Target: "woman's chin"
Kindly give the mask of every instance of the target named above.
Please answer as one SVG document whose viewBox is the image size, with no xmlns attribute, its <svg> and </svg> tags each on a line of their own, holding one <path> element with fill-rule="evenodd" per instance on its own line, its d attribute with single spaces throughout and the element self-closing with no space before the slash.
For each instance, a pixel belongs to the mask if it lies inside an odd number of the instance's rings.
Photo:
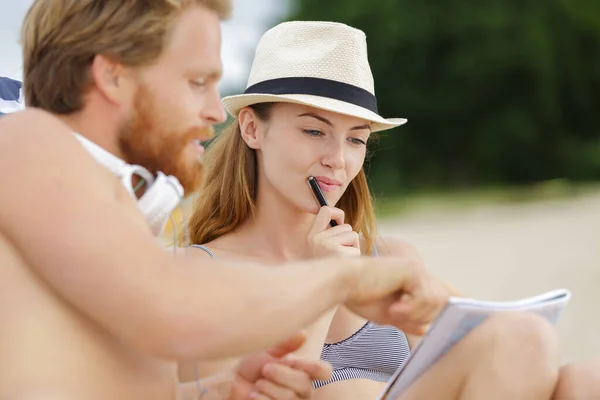
<svg viewBox="0 0 600 400">
<path fill-rule="evenodd" d="M 315 215 L 320 211 L 320 207 L 316 201 L 314 201 L 306 204 L 302 207 L 301 208 L 304 212 L 309 213 Z"/>
</svg>

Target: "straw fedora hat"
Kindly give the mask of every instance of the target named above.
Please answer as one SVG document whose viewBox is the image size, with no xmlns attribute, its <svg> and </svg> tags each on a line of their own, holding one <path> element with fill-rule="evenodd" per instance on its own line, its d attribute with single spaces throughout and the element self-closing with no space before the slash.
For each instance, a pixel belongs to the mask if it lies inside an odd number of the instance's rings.
<svg viewBox="0 0 600 400">
<path fill-rule="evenodd" d="M 387 119 L 379 116 L 374 88 L 374 82 L 367 56 L 366 35 L 362 31 L 341 23 L 314 21 L 293 21 L 282 23 L 267 31 L 262 37 L 257 47 L 246 89 L 243 94 L 224 97 L 222 101 L 225 108 L 236 119 L 240 109 L 253 104 L 268 102 L 286 102 L 302 104 L 333 112 L 357 117 L 371 122 L 372 131 L 379 131 L 396 127 L 407 122 L 404 118 Z"/>
</svg>

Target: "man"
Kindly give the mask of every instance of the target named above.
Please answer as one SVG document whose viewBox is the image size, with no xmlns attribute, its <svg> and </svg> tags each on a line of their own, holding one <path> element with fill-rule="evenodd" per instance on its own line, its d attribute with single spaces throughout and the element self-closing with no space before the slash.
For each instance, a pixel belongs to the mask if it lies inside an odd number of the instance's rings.
<svg viewBox="0 0 600 400">
<path fill-rule="evenodd" d="M 175 399 L 178 395 L 175 360 L 215 358 L 237 356 L 273 346 L 271 350 L 250 355 L 231 376 L 211 381 L 219 388 L 208 393 L 218 399 L 241 399 L 260 389 L 254 384 L 264 378 L 282 386 L 273 393 L 259 393 L 257 399 L 277 399 L 279 395 L 308 398 L 307 383 L 328 373 L 322 365 L 283 357 L 300 346 L 304 338 L 297 332 L 337 304 L 344 303 L 366 318 L 399 326 L 410 333 L 421 333 L 447 299 L 447 292 L 410 258 L 356 258 L 305 262 L 274 268 L 206 263 L 166 254 L 159 246 L 148 221 L 154 214 L 140 204 L 153 187 L 140 194 L 136 184 L 148 181 L 148 176 L 118 179 L 104 161 L 128 168 L 122 161 L 147 168 L 158 181 L 161 173 L 175 176 L 188 194 L 196 188 L 200 179 L 199 142 L 210 138 L 210 127 L 226 118 L 216 87 L 221 74 L 219 20 L 227 16 L 230 5 L 228 0 L 77 0 L 35 0 L 23 23 L 24 95 L 29 109 L 0 119 L 0 180 L 5 190 L 0 198 L 0 398 L 51 397 L 81 399 Z M 267 373 L 269 365 L 280 365 L 280 375 Z M 177 183 L 167 179 L 161 185 L 177 188 Z M 404 293 L 401 302 L 394 293 Z"/>
</svg>

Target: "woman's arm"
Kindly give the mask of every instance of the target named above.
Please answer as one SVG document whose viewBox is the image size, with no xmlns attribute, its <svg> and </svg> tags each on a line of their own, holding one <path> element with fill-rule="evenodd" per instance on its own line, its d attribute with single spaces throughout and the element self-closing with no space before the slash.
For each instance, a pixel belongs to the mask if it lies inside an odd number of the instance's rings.
<svg viewBox="0 0 600 400">
<path fill-rule="evenodd" d="M 230 400 L 231 392 L 234 380 L 234 373 L 223 373 L 204 378 L 198 381 L 193 381 L 180 384 L 181 400 Z"/>
<path fill-rule="evenodd" d="M 190 381 L 181 383 L 180 388 L 184 400 L 247 400 L 252 392 L 262 395 L 264 399 L 275 400 L 297 400 L 310 398 L 313 391 L 313 380 L 327 380 L 331 375 L 331 367 L 326 363 L 316 360 L 309 360 L 291 355 L 305 343 L 307 337 L 305 332 L 300 332 L 287 340 L 266 351 L 260 351 L 241 358 L 234 366 L 228 367 L 230 360 L 220 365 L 213 363 L 216 367 L 229 369 L 205 376 L 199 374 Z M 202 371 L 207 371 L 206 364 Z"/>
</svg>

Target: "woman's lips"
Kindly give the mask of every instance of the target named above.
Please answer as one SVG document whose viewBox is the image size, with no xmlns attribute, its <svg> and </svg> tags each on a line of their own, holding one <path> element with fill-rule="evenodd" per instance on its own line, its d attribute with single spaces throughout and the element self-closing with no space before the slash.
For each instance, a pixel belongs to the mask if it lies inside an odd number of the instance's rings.
<svg viewBox="0 0 600 400">
<path fill-rule="evenodd" d="M 340 186 L 341 188 L 341 182 L 338 181 L 330 178 L 324 177 L 315 177 L 315 179 L 319 185 L 322 191 L 327 192 L 331 192 L 337 190 Z"/>
</svg>

